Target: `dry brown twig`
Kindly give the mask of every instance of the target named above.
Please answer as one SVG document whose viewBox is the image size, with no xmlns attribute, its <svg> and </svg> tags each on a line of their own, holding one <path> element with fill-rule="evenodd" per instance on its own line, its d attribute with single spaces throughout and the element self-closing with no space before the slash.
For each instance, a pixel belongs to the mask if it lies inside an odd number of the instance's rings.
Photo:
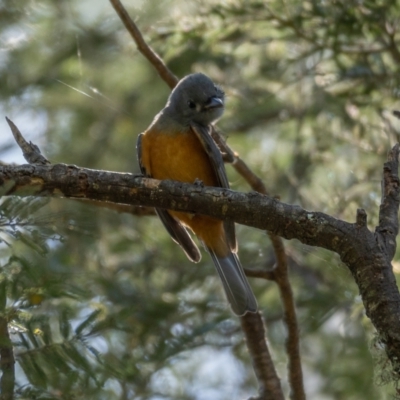
<svg viewBox="0 0 400 400">
<path fill-rule="evenodd" d="M 171 89 L 178 83 L 178 79 L 166 66 L 164 62 L 160 56 L 149 46 L 148 46 L 143 37 L 141 32 L 133 21 L 130 17 L 125 8 L 120 1 L 116 0 L 109 0 L 118 15 L 125 26 L 127 30 L 131 35 L 135 42 L 139 51 L 144 55 L 155 68 L 163 80 L 168 84 Z"/>
<path fill-rule="evenodd" d="M 39 147 L 31 142 L 27 142 L 15 124 L 11 120 L 6 117 L 6 120 L 13 134 L 14 138 L 21 149 L 24 157 L 28 163 L 37 164 L 41 164 L 45 165 L 50 163 L 41 153 Z"/>
<path fill-rule="evenodd" d="M 31 142 L 27 142 L 15 124 L 10 119 L 6 117 L 6 120 L 13 134 L 15 140 L 23 152 L 24 158 L 31 164 L 43 164 L 41 165 L 51 164 L 51 162 L 42 155 L 38 146 Z M 149 207 L 134 206 L 123 204 L 112 203 L 82 199 L 77 201 L 81 201 L 87 204 L 91 204 L 95 206 L 109 209 L 121 213 L 128 213 L 133 215 L 142 216 L 155 215 L 154 209 L 148 208 Z"/>
</svg>

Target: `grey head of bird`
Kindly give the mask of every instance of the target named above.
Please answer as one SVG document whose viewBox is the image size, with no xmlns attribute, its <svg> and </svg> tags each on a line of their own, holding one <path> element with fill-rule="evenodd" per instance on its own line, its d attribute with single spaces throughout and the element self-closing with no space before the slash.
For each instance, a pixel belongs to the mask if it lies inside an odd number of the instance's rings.
<svg viewBox="0 0 400 400">
<path fill-rule="evenodd" d="M 193 122 L 206 126 L 216 121 L 222 116 L 224 109 L 224 93 L 221 88 L 214 84 L 210 78 L 201 73 L 194 73 L 187 76 L 180 80 L 172 92 L 169 98 L 165 109 L 171 117 L 181 124 L 186 126 Z"/>
</svg>

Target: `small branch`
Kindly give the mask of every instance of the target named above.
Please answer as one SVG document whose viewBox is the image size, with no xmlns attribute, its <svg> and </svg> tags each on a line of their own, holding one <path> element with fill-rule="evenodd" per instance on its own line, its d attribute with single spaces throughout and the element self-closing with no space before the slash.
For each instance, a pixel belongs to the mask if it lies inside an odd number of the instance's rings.
<svg viewBox="0 0 400 400">
<path fill-rule="evenodd" d="M 52 163 L 42 156 L 39 147 L 31 142 L 27 142 L 15 124 L 11 120 L 6 117 L 6 119 L 11 129 L 15 139 L 20 148 L 22 149 L 24 157 L 30 164 L 36 164 L 47 165 Z M 124 204 L 121 204 L 85 199 L 80 200 L 86 204 L 90 203 L 95 206 L 110 209 L 120 213 L 126 213 L 139 216 L 155 215 L 155 212 L 153 208 Z M 5 166 L 10 165 L 0 163 L 0 166 Z"/>
<path fill-rule="evenodd" d="M 299 334 L 299 330 L 296 313 L 294 298 L 288 275 L 288 265 L 282 239 L 275 235 L 269 235 L 277 257 L 277 265 L 275 270 L 273 271 L 275 280 L 278 286 L 283 307 L 284 313 L 284 321 L 288 330 L 288 336 L 285 342 L 288 359 L 288 371 L 291 393 L 290 398 L 293 400 L 305 400 L 306 398 L 304 389 L 302 368 L 299 343 L 300 341 Z"/>
<path fill-rule="evenodd" d="M 236 152 L 235 154 L 235 159 L 232 164 L 236 171 L 243 177 L 244 177 L 251 187 L 256 191 L 263 194 L 269 194 L 263 182 L 248 166 L 239 156 Z"/>
<path fill-rule="evenodd" d="M 284 400 L 284 398 L 279 378 L 277 374 L 268 348 L 266 342 L 263 320 L 260 313 L 248 313 L 240 318 L 243 331 L 246 333 L 246 341 L 249 352 L 253 362 L 253 366 L 260 386 L 258 399 L 267 400 Z"/>
<path fill-rule="evenodd" d="M 393 258 L 396 250 L 396 236 L 397 238 L 399 228 L 398 223 L 398 215 L 400 199 L 400 190 L 399 185 L 400 183 L 398 174 L 400 146 L 397 143 L 388 154 L 388 161 L 384 164 L 382 186 L 382 196 L 379 214 L 379 225 L 375 231 L 379 241 L 384 246 L 390 262 Z"/>
<path fill-rule="evenodd" d="M 138 49 L 149 61 L 157 71 L 161 77 L 168 85 L 172 90 L 178 82 L 178 78 L 168 69 L 164 62 L 159 56 L 151 47 L 147 45 L 140 31 L 134 22 L 130 17 L 128 13 L 122 4 L 119 0 L 109 0 L 115 10 L 128 31 L 131 35 L 136 44 Z"/>
<path fill-rule="evenodd" d="M 50 163 L 41 153 L 39 148 L 31 142 L 28 143 L 24 138 L 19 130 L 16 126 L 11 120 L 6 117 L 6 121 L 10 127 L 14 137 L 17 143 L 21 149 L 24 157 L 28 163 L 33 164 L 40 164 L 45 165 Z"/>
<path fill-rule="evenodd" d="M 248 166 L 239 156 L 239 154 L 233 151 L 226 143 L 217 130 L 213 127 L 211 134 L 214 140 L 225 157 L 224 156 L 224 161 L 231 164 L 240 175 L 245 179 L 252 189 L 260 193 L 264 194 L 268 194 L 266 187 L 263 182 Z"/>
<path fill-rule="evenodd" d="M 0 368 L 2 372 L 2 375 L 0 379 L 0 386 L 1 400 L 12 400 L 14 397 L 15 375 L 15 371 L 14 367 L 15 361 L 13 350 L 13 348 L 8 329 L 8 324 L 7 320 L 4 316 L 0 316 Z"/>
<path fill-rule="evenodd" d="M 247 277 L 262 278 L 260 279 L 270 280 L 274 280 L 274 271 L 270 271 L 262 269 L 250 269 L 244 268 L 244 271 Z"/>
</svg>

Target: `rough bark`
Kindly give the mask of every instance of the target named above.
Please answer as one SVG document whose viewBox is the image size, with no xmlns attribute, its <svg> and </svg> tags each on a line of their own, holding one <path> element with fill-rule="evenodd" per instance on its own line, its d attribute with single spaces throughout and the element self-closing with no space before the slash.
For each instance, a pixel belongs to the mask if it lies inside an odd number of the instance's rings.
<svg viewBox="0 0 400 400">
<path fill-rule="evenodd" d="M 106 201 L 134 205 L 141 205 L 199 213 L 221 218 L 231 219 L 239 223 L 269 231 L 287 239 L 295 238 L 308 245 L 322 247 L 337 253 L 350 270 L 359 288 L 366 311 L 386 347 L 386 351 L 391 361 L 396 374 L 400 374 L 400 296 L 390 264 L 394 246 L 394 238 L 397 233 L 397 211 L 392 208 L 398 209 L 399 189 L 397 173 L 398 167 L 398 145 L 393 150 L 384 169 L 384 194 L 381 207 L 389 217 L 382 216 L 382 223 L 373 233 L 368 229 L 364 218 L 357 217 L 357 221 L 353 223 L 340 220 L 321 212 L 308 211 L 298 206 L 285 204 L 274 198 L 254 192 L 242 193 L 225 189 L 205 187 L 178 182 L 153 180 L 136 175 L 86 169 L 75 166 L 59 164 L 51 165 L 24 165 L 15 167 L 7 166 L 0 167 L 0 185 L 2 195 L 72 197 Z"/>
</svg>

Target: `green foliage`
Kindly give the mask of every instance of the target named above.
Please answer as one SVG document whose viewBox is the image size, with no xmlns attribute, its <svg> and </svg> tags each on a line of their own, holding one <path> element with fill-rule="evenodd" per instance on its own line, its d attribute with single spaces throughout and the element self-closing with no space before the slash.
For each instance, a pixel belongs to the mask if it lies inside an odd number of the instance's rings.
<svg viewBox="0 0 400 400">
<path fill-rule="evenodd" d="M 191 265 L 154 217 L 137 217 L 70 200 L 53 200 L 2 198 L 0 209 L 0 307 L 8 321 L 17 363 L 16 399 L 225 399 L 250 397 L 255 391 L 255 380 L 237 320 L 229 312 L 207 253 L 199 265 Z M 227 109 L 218 126 L 228 138 L 228 143 L 264 180 L 270 192 L 291 203 L 353 221 L 357 207 L 366 208 L 371 228 L 377 223 L 382 165 L 387 151 L 399 138 L 399 123 L 390 112 L 398 106 L 400 80 L 397 23 L 400 10 L 396 1 L 280 1 L 236 0 L 140 2 L 126 0 L 126 5 L 147 39 L 179 77 L 194 71 L 206 72 L 227 92 Z M 109 4 L 93 1 L 22 1 L 0 1 L 0 107 L 32 141 L 39 145 L 52 162 L 72 163 L 91 168 L 138 172 L 135 150 L 135 139 L 163 106 L 170 91 L 138 51 Z M 351 276 L 335 255 L 291 241 L 286 243 L 299 319 L 306 389 L 309 398 L 344 399 L 383 399 L 393 388 L 374 384 L 388 381 L 378 367 L 376 380 L 369 350 L 373 329 L 366 318 Z M 268 327 L 268 337 L 282 382 L 286 382 L 285 330 L 278 292 L 272 283 L 251 279 Z M 238 226 L 241 262 L 247 267 L 272 268 L 275 259 L 264 232 Z M 248 191 L 246 183 L 227 166 L 233 189 Z M 11 134 L 3 124 L 0 150 L 10 150 Z"/>
</svg>

